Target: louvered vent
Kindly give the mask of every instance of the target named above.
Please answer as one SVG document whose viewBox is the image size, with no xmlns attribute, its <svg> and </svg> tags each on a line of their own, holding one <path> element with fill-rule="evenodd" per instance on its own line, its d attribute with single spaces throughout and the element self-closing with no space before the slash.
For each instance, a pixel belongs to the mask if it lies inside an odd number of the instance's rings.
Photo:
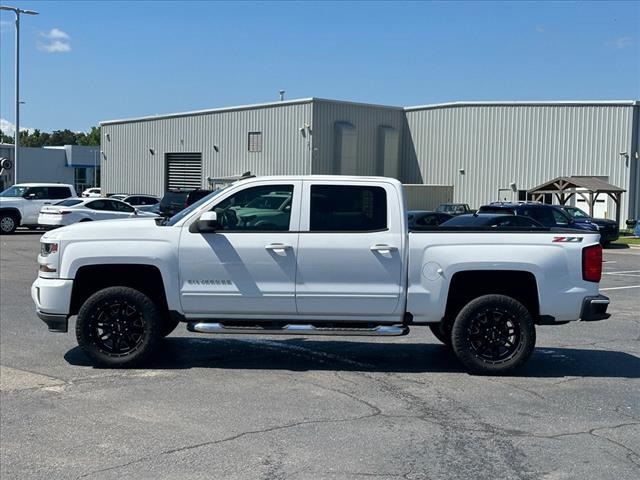
<svg viewBox="0 0 640 480">
<path fill-rule="evenodd" d="M 202 153 L 166 153 L 167 190 L 184 189 L 190 189 L 201 188 L 202 184 Z"/>
</svg>

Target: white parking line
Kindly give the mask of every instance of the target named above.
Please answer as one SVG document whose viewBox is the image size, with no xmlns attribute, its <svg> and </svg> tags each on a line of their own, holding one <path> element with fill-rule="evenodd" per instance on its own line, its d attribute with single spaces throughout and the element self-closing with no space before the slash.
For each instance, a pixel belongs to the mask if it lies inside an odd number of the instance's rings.
<svg viewBox="0 0 640 480">
<path fill-rule="evenodd" d="M 623 271 L 605 272 L 603 274 L 613 275 L 616 274 L 640 274 L 640 270 L 632 270 L 630 271 Z"/>
<path fill-rule="evenodd" d="M 640 288 L 640 285 L 637 285 L 633 286 L 627 286 L 617 287 L 601 288 L 599 289 L 600 291 L 617 290 L 625 289 Z"/>
</svg>

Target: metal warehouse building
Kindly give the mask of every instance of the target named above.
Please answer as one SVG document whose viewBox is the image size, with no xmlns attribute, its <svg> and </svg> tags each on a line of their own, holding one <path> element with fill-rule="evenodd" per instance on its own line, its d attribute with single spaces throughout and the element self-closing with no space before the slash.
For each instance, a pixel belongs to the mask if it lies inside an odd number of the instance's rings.
<svg viewBox="0 0 640 480">
<path fill-rule="evenodd" d="M 208 179 L 233 175 L 248 171 L 259 175 L 278 174 L 343 174 L 392 176 L 411 184 L 453 185 L 454 200 L 467 203 L 474 207 L 498 199 L 525 199 L 527 190 L 559 176 L 596 176 L 628 191 L 622 197 L 621 218 L 640 218 L 640 174 L 639 169 L 640 103 L 636 101 L 584 102 L 489 102 L 455 103 L 403 108 L 310 98 L 265 104 L 102 122 L 102 184 L 104 191 L 162 194 L 168 189 L 208 187 Z M 615 204 L 606 198 L 599 198 L 599 214 L 615 219 Z"/>
</svg>

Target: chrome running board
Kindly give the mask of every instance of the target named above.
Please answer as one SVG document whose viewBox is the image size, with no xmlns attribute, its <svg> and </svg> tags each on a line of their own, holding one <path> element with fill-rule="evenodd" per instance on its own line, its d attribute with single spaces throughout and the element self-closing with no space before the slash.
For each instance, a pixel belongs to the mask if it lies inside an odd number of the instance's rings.
<svg viewBox="0 0 640 480">
<path fill-rule="evenodd" d="M 254 325 L 240 326 L 236 325 L 230 326 L 219 323 L 191 322 L 186 325 L 189 332 L 220 334 L 254 334 L 277 335 L 329 335 L 352 336 L 401 336 L 409 333 L 409 327 L 402 325 L 380 325 L 373 327 L 350 327 L 346 328 L 334 327 L 324 327 L 307 324 L 288 324 L 280 326 L 267 325 L 263 326 L 259 325 Z"/>
</svg>

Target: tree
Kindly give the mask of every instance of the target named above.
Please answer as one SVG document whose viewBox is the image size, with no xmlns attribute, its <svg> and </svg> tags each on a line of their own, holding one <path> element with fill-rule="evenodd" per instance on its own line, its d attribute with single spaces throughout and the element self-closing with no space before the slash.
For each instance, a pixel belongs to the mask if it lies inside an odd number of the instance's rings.
<svg viewBox="0 0 640 480">
<path fill-rule="evenodd" d="M 6 135 L 0 128 L 0 143 L 14 144 L 14 137 L 12 136 Z"/>
<path fill-rule="evenodd" d="M 56 146 L 73 145 L 77 145 L 76 134 L 68 129 L 63 130 L 57 130 L 53 131 L 45 146 Z"/>
<path fill-rule="evenodd" d="M 92 126 L 90 132 L 86 134 L 82 133 L 78 135 L 77 141 L 79 145 L 99 146 L 101 142 L 101 131 L 99 127 Z"/>
</svg>

